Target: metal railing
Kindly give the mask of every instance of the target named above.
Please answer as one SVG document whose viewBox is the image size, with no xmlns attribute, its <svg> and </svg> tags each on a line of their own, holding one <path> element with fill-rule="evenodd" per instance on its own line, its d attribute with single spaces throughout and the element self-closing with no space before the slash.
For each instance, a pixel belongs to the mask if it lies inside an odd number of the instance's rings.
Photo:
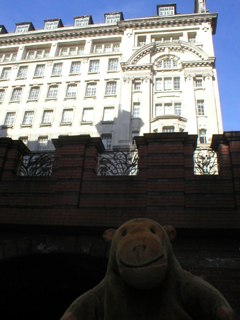
<svg viewBox="0 0 240 320">
<path fill-rule="evenodd" d="M 52 172 L 52 166 L 54 159 L 54 152 L 43 153 L 38 152 L 40 153 L 30 153 L 29 155 L 23 156 L 22 157 L 19 164 L 17 175 L 22 176 L 51 176 Z"/>
<path fill-rule="evenodd" d="M 108 151 L 100 155 L 99 158 L 98 175 L 105 176 L 122 176 L 137 175 L 138 167 L 138 159 L 139 159 L 137 150 L 130 150 L 126 151 Z"/>
</svg>

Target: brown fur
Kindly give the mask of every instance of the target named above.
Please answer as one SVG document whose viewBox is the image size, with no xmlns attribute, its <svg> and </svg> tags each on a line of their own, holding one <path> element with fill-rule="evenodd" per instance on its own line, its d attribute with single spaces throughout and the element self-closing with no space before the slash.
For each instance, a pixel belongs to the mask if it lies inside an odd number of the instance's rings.
<svg viewBox="0 0 240 320">
<path fill-rule="evenodd" d="M 68 309 L 61 320 L 144 320 L 148 319 L 155 320 L 235 320 L 236 318 L 229 304 L 215 288 L 201 279 L 183 270 L 173 254 L 170 240 L 174 239 L 176 234 L 175 229 L 170 226 L 162 227 L 154 221 L 146 219 L 134 219 L 123 224 L 116 232 L 109 230 L 104 234 L 105 241 L 112 241 L 109 257 L 109 261 L 106 275 L 102 282 L 94 288 L 78 298 Z"/>
</svg>

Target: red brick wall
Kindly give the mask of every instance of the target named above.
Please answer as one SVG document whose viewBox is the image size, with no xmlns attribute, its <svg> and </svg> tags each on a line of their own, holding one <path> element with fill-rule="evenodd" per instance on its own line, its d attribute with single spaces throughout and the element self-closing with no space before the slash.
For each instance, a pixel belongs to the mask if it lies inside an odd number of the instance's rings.
<svg viewBox="0 0 240 320">
<path fill-rule="evenodd" d="M 137 176 L 123 176 L 107 177 L 96 175 L 98 154 L 102 152 L 103 146 L 100 138 L 92 138 L 88 135 L 83 135 L 71 137 L 61 137 L 53 141 L 56 148 L 52 177 L 20 177 L 16 175 L 18 161 L 20 156 L 29 152 L 21 141 L 13 141 L 8 138 L 0 139 L 0 163 L 1 167 L 0 200 L 0 223 L 15 224 L 65 225 L 92 226 L 118 226 L 126 220 L 136 217 L 147 217 L 158 221 L 162 224 L 172 224 L 178 228 L 210 228 L 235 229 L 240 227 L 240 132 L 228 132 L 222 135 L 213 136 L 213 148 L 218 152 L 219 168 L 219 176 L 196 176 L 193 172 L 193 154 L 196 144 L 196 136 L 185 133 L 163 134 L 147 134 L 136 139 L 139 152 L 139 171 Z"/>
</svg>

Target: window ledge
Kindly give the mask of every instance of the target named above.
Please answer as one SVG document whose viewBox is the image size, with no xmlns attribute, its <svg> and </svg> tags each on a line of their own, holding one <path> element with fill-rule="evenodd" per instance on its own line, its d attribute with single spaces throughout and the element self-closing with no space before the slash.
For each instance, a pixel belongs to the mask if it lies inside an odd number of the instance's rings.
<svg viewBox="0 0 240 320">
<path fill-rule="evenodd" d="M 72 124 L 72 122 L 62 122 L 58 125 L 63 126 L 71 126 Z"/>
<path fill-rule="evenodd" d="M 104 121 L 103 119 L 102 124 L 113 124 L 114 122 L 114 120 Z"/>
<path fill-rule="evenodd" d="M 205 90 L 205 87 L 196 87 L 193 89 L 198 90 Z"/>
<path fill-rule="evenodd" d="M 91 125 L 94 123 L 91 121 L 81 121 L 80 124 L 83 125 Z"/>
<path fill-rule="evenodd" d="M 34 102 L 38 101 L 38 99 L 28 99 L 27 102 Z"/>
<path fill-rule="evenodd" d="M 10 103 L 20 103 L 20 100 L 12 101 L 12 100 L 8 102 Z"/>
<path fill-rule="evenodd" d="M 57 100 L 57 98 L 46 98 L 45 101 Z"/>
<path fill-rule="evenodd" d="M 142 93 L 142 90 L 132 90 L 133 93 Z"/>
<path fill-rule="evenodd" d="M 44 76 L 33 76 L 33 79 L 40 78 L 44 78 Z"/>
<path fill-rule="evenodd" d="M 117 94 L 108 95 L 106 94 L 104 95 L 105 99 L 107 97 L 117 97 Z"/>
<path fill-rule="evenodd" d="M 26 77 L 16 77 L 15 81 L 16 80 L 24 80 L 28 78 Z"/>
<path fill-rule="evenodd" d="M 86 99 L 91 98 L 96 99 L 96 96 L 85 96 L 84 99 Z"/>
<path fill-rule="evenodd" d="M 62 77 L 62 74 L 58 75 L 55 75 L 53 74 L 49 77 Z"/>
<path fill-rule="evenodd" d="M 207 115 L 197 115 L 198 118 L 207 118 Z"/>
<path fill-rule="evenodd" d="M 69 76 L 72 76 L 81 75 L 81 73 L 69 73 Z"/>
<path fill-rule="evenodd" d="M 32 127 L 32 124 L 25 124 L 27 125 L 21 124 L 21 127 Z"/>
<path fill-rule="evenodd" d="M 107 73 L 119 73 L 119 70 L 107 70 Z"/>
<path fill-rule="evenodd" d="M 76 100 L 77 99 L 76 95 L 75 97 L 65 97 L 64 100 Z"/>
<path fill-rule="evenodd" d="M 88 71 L 88 74 L 100 74 L 100 72 L 99 71 L 95 72 Z"/>
<path fill-rule="evenodd" d="M 11 79 L 9 78 L 0 78 L 1 81 L 9 81 Z"/>
<path fill-rule="evenodd" d="M 2 127 L 2 129 L 9 128 L 13 128 L 14 125 L 5 125 L 5 123 Z"/>
<path fill-rule="evenodd" d="M 42 123 L 38 126 L 43 127 L 51 126 L 53 124 L 51 123 L 45 123 L 47 124 Z"/>
</svg>

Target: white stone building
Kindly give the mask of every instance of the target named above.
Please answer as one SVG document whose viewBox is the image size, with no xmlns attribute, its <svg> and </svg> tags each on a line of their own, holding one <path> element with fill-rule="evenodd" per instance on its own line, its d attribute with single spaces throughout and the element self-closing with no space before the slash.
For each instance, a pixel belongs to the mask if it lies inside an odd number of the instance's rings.
<svg viewBox="0 0 240 320">
<path fill-rule="evenodd" d="M 217 14 L 210 14 L 206 9 L 205 0 L 195 0 L 195 12 L 191 14 L 177 14 L 176 5 L 157 5 L 157 15 L 145 18 L 124 20 L 122 13 L 105 14 L 105 23 L 94 25 L 91 16 L 74 17 L 74 26 L 64 27 L 61 19 L 45 20 L 44 30 L 35 30 L 31 22 L 16 24 L 15 33 L 8 33 L 4 26 L 0 26 L 0 137 L 6 136 L 26 142 L 31 150 L 51 150 L 53 146 L 50 140 L 61 135 L 70 135 L 89 134 L 93 136 L 101 136 L 106 148 L 131 146 L 133 136 L 151 132 L 186 132 L 199 135 L 199 144 L 210 144 L 212 135 L 222 133 L 222 121 L 212 36 L 216 32 Z"/>
</svg>

